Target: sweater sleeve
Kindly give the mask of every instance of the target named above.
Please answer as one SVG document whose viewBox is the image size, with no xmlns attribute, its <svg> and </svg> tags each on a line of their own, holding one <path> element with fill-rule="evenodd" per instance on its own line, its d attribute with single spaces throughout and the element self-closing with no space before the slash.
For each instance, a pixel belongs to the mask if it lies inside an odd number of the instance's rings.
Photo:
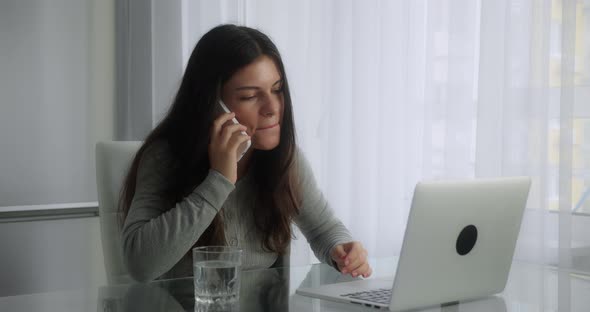
<svg viewBox="0 0 590 312">
<path fill-rule="evenodd" d="M 353 239 L 349 231 L 335 215 L 316 183 L 313 173 L 309 164 L 305 158 L 302 152 L 298 149 L 296 160 L 298 171 L 302 200 L 299 214 L 294 221 L 308 241 L 314 253 L 319 260 L 330 265 L 334 266 L 334 262 L 331 259 L 330 252 L 334 246 L 344 243 L 352 241 Z"/>
<path fill-rule="evenodd" d="M 161 193 L 167 179 L 174 179 L 170 175 L 170 169 L 171 157 L 166 144 L 156 143 L 146 149 L 140 161 L 136 181 L 136 187 L 133 199 L 122 229 L 122 241 L 124 262 L 131 276 L 138 281 L 143 282 L 150 281 L 160 276 L 172 268 L 188 251 L 195 243 L 212 221 L 235 186 L 222 175 L 214 170 L 210 170 L 203 182 L 195 188 L 193 192 L 178 203 L 171 203 L 162 197 Z"/>
</svg>

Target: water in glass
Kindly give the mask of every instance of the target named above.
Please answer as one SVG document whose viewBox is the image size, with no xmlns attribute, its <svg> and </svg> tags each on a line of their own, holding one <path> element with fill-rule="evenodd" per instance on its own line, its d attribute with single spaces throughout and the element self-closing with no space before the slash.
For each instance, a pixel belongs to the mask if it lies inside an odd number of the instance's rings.
<svg viewBox="0 0 590 312">
<path fill-rule="evenodd" d="M 232 305 L 238 301 L 239 297 L 240 282 L 239 275 L 239 263 L 228 261 L 219 260 L 217 261 L 203 261 L 194 263 L 194 276 L 195 298 L 196 304 L 203 305 L 227 306 Z"/>
</svg>

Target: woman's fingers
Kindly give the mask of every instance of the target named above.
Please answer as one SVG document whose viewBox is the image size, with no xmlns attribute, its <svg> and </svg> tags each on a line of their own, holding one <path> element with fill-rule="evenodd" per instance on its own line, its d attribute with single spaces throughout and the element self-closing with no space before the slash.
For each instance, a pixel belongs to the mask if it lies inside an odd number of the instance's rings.
<svg viewBox="0 0 590 312">
<path fill-rule="evenodd" d="M 348 251 L 347 255 L 344 260 L 345 268 L 345 273 L 351 272 L 355 268 L 356 268 L 365 260 L 366 256 L 364 249 L 361 244 L 357 242 L 353 242 L 350 246 L 350 250 Z"/>
<path fill-rule="evenodd" d="M 346 257 L 346 253 L 342 244 L 336 246 L 332 249 L 331 256 L 332 260 L 334 260 L 338 266 L 340 270 L 344 267 L 345 267 L 344 260 L 345 255 Z"/>
<path fill-rule="evenodd" d="M 233 113 L 224 113 L 214 120 L 211 130 L 211 136 L 212 138 L 217 137 L 217 134 L 219 134 L 225 123 L 229 121 L 233 118 L 235 117 L 235 113 L 231 112 Z"/>
<path fill-rule="evenodd" d="M 350 242 L 345 244 L 337 245 L 331 252 L 331 257 L 336 263 L 338 267 L 343 274 L 349 274 L 354 277 L 361 276 L 368 277 L 372 274 L 372 270 L 367 260 L 368 254 L 367 252 L 360 242 Z"/>
<path fill-rule="evenodd" d="M 242 134 L 241 131 L 239 132 L 234 132 L 229 140 L 227 144 L 227 148 L 231 151 L 235 153 L 236 153 L 239 146 L 250 139 L 250 136 Z"/>
<path fill-rule="evenodd" d="M 233 113 L 221 114 L 215 121 L 211 127 L 211 137 L 208 148 L 209 158 L 211 168 L 217 171 L 227 178 L 231 182 L 235 184 L 237 180 L 237 145 L 250 137 L 241 134 L 241 132 L 247 130 L 245 126 L 233 123 L 232 119 L 236 115 Z"/>
<path fill-rule="evenodd" d="M 229 146 L 229 142 L 232 137 L 236 135 L 241 136 L 242 136 L 241 131 L 245 131 L 247 129 L 245 126 L 238 124 L 233 124 L 231 125 L 225 126 L 222 128 L 220 137 L 221 141 L 219 143 L 220 145 L 225 146 Z"/>
<path fill-rule="evenodd" d="M 366 262 L 365 262 L 351 272 L 352 277 L 363 276 L 370 271 L 370 267 L 368 263 Z"/>
<path fill-rule="evenodd" d="M 369 268 L 367 272 L 361 275 L 365 278 L 370 277 L 372 273 L 372 269 L 369 265 Z"/>
<path fill-rule="evenodd" d="M 366 251 L 364 250 L 357 250 L 354 255 L 354 258 L 352 254 L 349 259 L 351 259 L 346 266 L 342 272 L 346 273 L 352 272 L 357 269 L 361 266 L 367 261 L 366 256 Z"/>
</svg>

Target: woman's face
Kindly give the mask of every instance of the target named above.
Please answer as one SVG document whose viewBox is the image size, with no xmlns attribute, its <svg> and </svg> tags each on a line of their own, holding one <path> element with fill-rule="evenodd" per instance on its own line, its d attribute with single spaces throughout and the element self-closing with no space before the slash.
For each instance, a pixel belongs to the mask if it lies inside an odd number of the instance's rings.
<svg viewBox="0 0 590 312">
<path fill-rule="evenodd" d="M 284 99 L 282 89 L 282 78 L 273 60 L 266 55 L 262 55 L 246 66 L 237 71 L 223 87 L 221 97 L 230 110 L 235 113 L 239 123 L 247 127 L 246 131 L 251 137 L 253 149 L 270 150 L 278 146 L 280 141 L 280 130 L 284 107 Z"/>
</svg>

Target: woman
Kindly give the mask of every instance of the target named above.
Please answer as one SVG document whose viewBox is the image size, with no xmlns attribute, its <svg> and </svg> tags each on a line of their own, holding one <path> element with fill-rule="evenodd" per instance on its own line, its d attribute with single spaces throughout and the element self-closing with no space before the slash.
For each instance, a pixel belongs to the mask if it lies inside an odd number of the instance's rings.
<svg viewBox="0 0 590 312">
<path fill-rule="evenodd" d="M 124 259 L 131 276 L 139 282 L 192 275 L 191 249 L 196 246 L 213 245 L 238 246 L 244 250 L 242 262 L 245 269 L 285 265 L 292 236 L 292 223 L 298 225 L 319 259 L 334 266 L 345 274 L 368 277 L 371 273 L 366 251 L 360 243 L 353 241 L 348 231 L 334 215 L 317 187 L 308 163 L 296 146 L 293 115 L 287 79 L 279 52 L 267 36 L 254 29 L 232 25 L 222 25 L 211 30 L 200 39 L 192 53 L 176 97 L 167 115 L 147 137 L 136 155 L 125 180 L 120 203 L 123 225 L 122 236 Z M 251 139 L 252 146 L 238 162 L 237 146 Z M 217 108 L 219 99 L 233 112 L 220 114 Z M 235 126 L 230 120 L 234 117 L 241 123 Z"/>
</svg>

